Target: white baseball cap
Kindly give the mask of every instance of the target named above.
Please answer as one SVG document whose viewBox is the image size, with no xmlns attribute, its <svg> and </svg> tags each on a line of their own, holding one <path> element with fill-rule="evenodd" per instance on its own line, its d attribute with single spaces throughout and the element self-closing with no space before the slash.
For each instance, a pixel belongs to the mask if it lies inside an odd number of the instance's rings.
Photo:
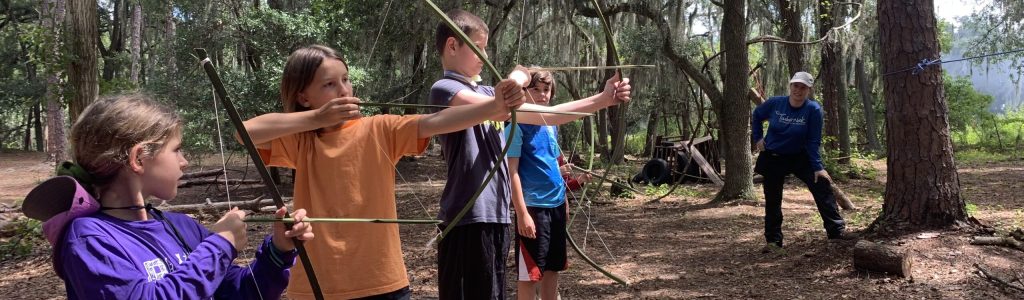
<svg viewBox="0 0 1024 300">
<path fill-rule="evenodd" d="M 794 83 L 798 82 L 803 84 L 809 87 L 813 87 L 814 82 L 814 78 L 810 73 L 801 71 L 796 73 L 795 73 L 789 82 L 790 83 Z"/>
</svg>

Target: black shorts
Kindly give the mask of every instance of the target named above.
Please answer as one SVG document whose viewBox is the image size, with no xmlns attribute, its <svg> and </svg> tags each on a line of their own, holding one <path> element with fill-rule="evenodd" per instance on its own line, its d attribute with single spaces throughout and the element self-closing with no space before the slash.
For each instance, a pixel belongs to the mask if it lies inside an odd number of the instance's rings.
<svg viewBox="0 0 1024 300">
<path fill-rule="evenodd" d="M 492 299 L 501 300 L 505 299 L 505 274 L 507 267 L 506 262 L 511 236 L 508 232 L 510 225 L 502 223 L 472 223 L 454 227 L 446 237 L 439 241 L 438 252 L 438 292 L 440 300 L 483 299 Z M 443 230 L 443 226 L 438 227 Z"/>
<path fill-rule="evenodd" d="M 525 238 L 517 233 L 517 245 L 516 249 L 518 276 L 517 281 L 540 281 L 544 272 L 549 271 L 559 272 L 567 269 L 567 241 L 566 228 L 567 212 L 566 204 L 564 201 L 559 207 L 550 208 L 526 207 L 534 222 L 536 229 L 536 239 Z"/>
</svg>

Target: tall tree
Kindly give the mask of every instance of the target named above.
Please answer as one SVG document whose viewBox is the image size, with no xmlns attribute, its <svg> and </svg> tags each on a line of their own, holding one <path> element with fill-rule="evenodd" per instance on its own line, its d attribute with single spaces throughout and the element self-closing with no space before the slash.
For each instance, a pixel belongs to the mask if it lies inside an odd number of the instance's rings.
<svg viewBox="0 0 1024 300">
<path fill-rule="evenodd" d="M 98 95 L 97 44 L 98 39 L 97 21 L 97 0 L 77 0 L 70 2 L 69 10 L 70 46 L 70 51 L 75 57 L 70 59 L 69 74 L 69 82 L 74 92 L 69 105 L 71 119 L 76 120 L 79 114 L 91 103 L 95 101 Z"/>
<path fill-rule="evenodd" d="M 753 187 L 749 184 L 752 180 L 751 157 L 749 151 L 750 139 L 749 130 L 751 107 L 746 96 L 749 88 L 748 73 L 749 69 L 748 50 L 746 42 L 747 31 L 746 0 L 725 0 L 723 7 L 724 14 L 721 33 L 721 48 L 724 53 L 724 68 L 722 76 L 724 82 L 722 103 L 719 105 L 718 118 L 722 134 L 722 146 L 725 151 L 726 168 L 725 173 L 734 176 L 725 176 L 726 184 L 716 197 L 715 200 L 726 200 L 740 198 L 753 198 Z"/>
<path fill-rule="evenodd" d="M 872 227 L 877 230 L 906 230 L 904 226 L 930 228 L 943 227 L 965 223 L 967 219 L 964 200 L 960 197 L 960 187 L 955 165 L 948 121 L 948 108 L 945 99 L 941 65 L 926 67 L 921 73 L 901 72 L 883 77 L 886 105 L 886 132 L 889 139 L 897 142 L 887 143 L 887 180 L 883 210 Z M 881 65 L 883 74 L 914 66 L 923 59 L 940 58 L 937 28 L 933 0 L 880 0 L 877 11 L 880 36 Z"/>
<path fill-rule="evenodd" d="M 46 104 L 46 122 L 47 138 L 46 149 L 48 160 L 59 162 L 67 159 L 66 150 L 67 141 L 65 131 L 66 124 L 64 111 L 63 84 L 60 80 L 63 76 L 61 69 L 51 64 L 44 69 L 46 80 L 46 90 L 44 100 Z M 63 26 L 66 8 L 64 0 L 42 0 L 40 23 L 49 35 L 51 61 L 60 61 L 61 52 L 64 42 Z"/>
</svg>

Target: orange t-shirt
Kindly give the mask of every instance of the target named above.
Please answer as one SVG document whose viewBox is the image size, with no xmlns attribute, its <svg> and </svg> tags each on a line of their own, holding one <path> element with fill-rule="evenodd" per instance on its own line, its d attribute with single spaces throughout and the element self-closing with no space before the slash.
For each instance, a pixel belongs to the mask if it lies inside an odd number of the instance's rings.
<svg viewBox="0 0 1024 300">
<path fill-rule="evenodd" d="M 346 122 L 341 130 L 322 134 L 309 132 L 290 135 L 273 140 L 269 155 L 264 151 L 264 158 L 269 165 L 295 169 L 294 207 L 306 209 L 309 217 L 361 218 L 397 218 L 395 195 L 395 165 L 401 156 L 424 152 L 428 139 L 418 139 L 418 116 L 379 115 Z M 391 292 L 409 285 L 400 242 L 398 224 L 350 223 L 316 223 L 314 227 L 315 239 L 304 244 L 325 297 L 329 299 L 358 298 Z M 312 299 L 313 295 L 306 273 L 301 265 L 296 265 L 292 270 L 288 293 L 289 299 Z"/>
</svg>

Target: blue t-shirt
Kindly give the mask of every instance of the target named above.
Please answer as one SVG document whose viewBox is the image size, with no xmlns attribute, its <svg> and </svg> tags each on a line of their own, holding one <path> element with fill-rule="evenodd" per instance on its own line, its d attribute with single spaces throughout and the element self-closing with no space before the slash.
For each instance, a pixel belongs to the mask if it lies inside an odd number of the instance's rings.
<svg viewBox="0 0 1024 300">
<path fill-rule="evenodd" d="M 503 126 L 500 122 L 486 121 L 467 129 L 437 136 L 441 144 L 448 172 L 447 183 L 442 193 L 438 218 L 448 224 L 468 202 L 494 165 L 496 156 L 500 155 L 505 142 L 505 135 L 501 133 Z M 510 200 L 510 182 L 505 158 L 497 161 L 502 165 L 480 195 L 474 206 L 455 226 L 476 223 L 511 223 Z M 430 92 L 430 104 L 439 105 L 450 105 L 451 100 L 458 92 L 466 90 L 489 96 L 494 96 L 494 87 L 471 84 L 465 77 L 447 70 L 444 78 L 434 83 Z"/>
<path fill-rule="evenodd" d="M 530 207 L 552 208 L 557 207 L 564 203 L 566 186 L 559 170 L 558 159 L 560 151 L 557 141 L 556 126 L 548 126 L 524 124 L 518 124 L 518 129 L 509 140 L 511 144 L 507 157 L 516 157 L 520 159 L 518 169 L 526 205 Z M 510 129 L 506 127 L 506 133 Z"/>
<path fill-rule="evenodd" d="M 820 148 L 822 137 L 823 112 L 820 104 L 812 99 L 808 99 L 803 106 L 795 108 L 790 105 L 788 96 L 777 96 L 771 98 L 755 108 L 751 117 L 752 139 L 755 143 L 761 139 L 764 132 L 762 122 L 767 120 L 769 124 L 767 136 L 764 137 L 766 150 L 781 154 L 798 154 L 802 152 L 807 154 L 812 169 L 816 171 L 824 169 L 820 155 Z"/>
</svg>

